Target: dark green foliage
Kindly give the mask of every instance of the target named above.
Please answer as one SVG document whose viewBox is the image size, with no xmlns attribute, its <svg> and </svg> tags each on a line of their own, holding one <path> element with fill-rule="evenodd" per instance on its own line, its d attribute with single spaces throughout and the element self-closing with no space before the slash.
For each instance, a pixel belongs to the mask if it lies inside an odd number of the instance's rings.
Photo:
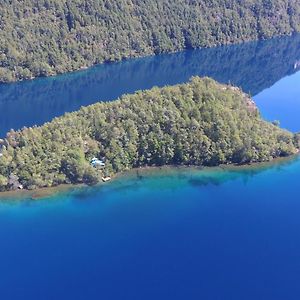
<svg viewBox="0 0 300 300">
<path fill-rule="evenodd" d="M 212 166 L 233 163 L 241 164 L 254 162 L 269 161 L 276 157 L 289 155 L 297 152 L 299 145 L 299 137 L 261 119 L 254 103 L 248 96 L 236 88 L 219 84 L 208 78 L 201 79 L 197 77 L 185 84 L 162 88 L 156 88 L 146 91 L 140 91 L 132 95 L 126 95 L 114 102 L 97 104 L 81 108 L 78 112 L 70 113 L 40 127 L 25 128 L 21 131 L 8 133 L 6 140 L 1 142 L 3 155 L 0 159 L 0 189 L 6 189 L 9 176 L 16 175 L 25 188 L 32 188 L 56 185 L 62 183 L 81 183 L 94 184 L 103 176 L 109 175 L 136 167 L 144 166 L 177 165 L 201 165 Z M 90 159 L 95 156 L 106 159 L 106 169 L 95 169 L 90 166 Z"/>
<path fill-rule="evenodd" d="M 2 0 L 0 4 L 0 81 L 11 81 L 40 76 L 46 76 L 78 69 L 106 61 L 113 61 L 125 58 L 176 51 L 186 48 L 206 47 L 257 39 L 264 39 L 278 35 L 289 34 L 300 29 L 300 1 L 280 0 L 249 0 L 245 1 L 235 0 L 197 0 L 193 1 L 179 0 L 97 0 L 93 1 L 83 0 Z"/>
<path fill-rule="evenodd" d="M 93 93 L 95 90 L 99 91 L 98 99 L 110 100 L 118 95 L 133 92 L 136 86 L 150 87 L 154 84 L 165 85 L 169 82 L 183 82 L 196 75 L 211 77 L 222 83 L 230 82 L 253 96 L 271 86 L 282 78 L 296 72 L 300 69 L 294 67 L 300 56 L 300 33 L 291 37 L 284 37 L 255 42 L 183 52 L 144 59 L 133 60 L 127 63 L 105 65 L 86 72 L 77 72 L 69 76 L 62 76 L 54 80 L 32 81 L 25 84 L 0 84 L 0 111 L 2 112 L 0 120 L 0 137 L 3 137 L 10 128 L 20 128 L 23 124 L 29 126 L 34 123 L 43 124 L 52 116 L 59 116 L 68 111 L 74 111 L 91 103 L 91 97 L 82 96 L 82 91 L 87 94 Z"/>
</svg>

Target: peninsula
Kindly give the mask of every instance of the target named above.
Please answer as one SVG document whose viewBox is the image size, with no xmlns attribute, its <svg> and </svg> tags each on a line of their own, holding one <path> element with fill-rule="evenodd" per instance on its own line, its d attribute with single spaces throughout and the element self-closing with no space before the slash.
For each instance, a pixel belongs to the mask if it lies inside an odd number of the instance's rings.
<svg viewBox="0 0 300 300">
<path fill-rule="evenodd" d="M 256 106 L 250 97 L 237 88 L 227 85 L 222 85 L 208 78 L 193 77 L 188 83 L 143 91 L 139 91 L 131 95 L 126 95 L 115 101 L 107 103 L 99 103 L 86 107 L 82 107 L 79 111 L 66 114 L 40 127 L 24 128 L 19 131 L 10 131 L 5 139 L 0 142 L 0 190 L 5 191 L 18 188 L 33 189 L 69 183 L 79 183 L 94 184 L 119 172 L 138 167 L 172 165 L 215 166 L 223 164 L 244 164 L 269 161 L 275 158 L 297 153 L 299 146 L 299 136 L 281 129 L 277 126 L 262 119 Z"/>
</svg>

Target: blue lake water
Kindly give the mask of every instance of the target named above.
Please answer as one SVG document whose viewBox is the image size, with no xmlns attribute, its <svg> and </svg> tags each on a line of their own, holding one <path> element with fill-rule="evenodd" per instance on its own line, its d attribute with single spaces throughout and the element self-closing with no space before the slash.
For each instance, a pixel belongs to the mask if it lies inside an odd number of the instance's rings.
<svg viewBox="0 0 300 300">
<path fill-rule="evenodd" d="M 118 63 L 101 65 L 87 70 L 50 78 L 45 78 L 11 84 L 0 84 L 0 137 L 4 137 L 8 130 L 21 128 L 25 126 L 39 125 L 65 113 L 76 110 L 83 106 L 95 103 L 100 100 L 105 101 L 113 100 L 125 93 L 131 93 L 137 90 L 185 82 L 195 75 L 211 77 L 222 83 L 230 83 L 235 84 L 259 99 L 258 103 L 263 113 L 272 119 L 282 119 L 281 108 L 290 109 L 282 103 L 294 101 L 299 94 L 300 87 L 299 80 L 289 78 L 300 70 L 300 34 L 290 37 L 278 38 L 266 41 L 247 43 L 238 45 L 198 50 L 189 50 L 184 52 L 132 60 Z M 281 80 L 285 83 L 277 88 L 271 89 L 264 97 L 260 97 L 261 93 Z M 298 123 L 297 114 L 291 114 L 287 126 Z M 285 99 L 279 99 L 282 89 L 284 89 Z M 295 68 L 297 61 L 299 65 Z"/>
<path fill-rule="evenodd" d="M 44 200 L 0 201 L 0 300 L 33 299 L 46 300 L 75 299 L 133 300 L 137 299 L 276 300 L 298 300 L 300 296 L 300 209 L 299 192 L 300 158 L 295 158 L 287 161 L 257 168 L 228 170 L 216 169 L 202 170 L 190 169 L 128 174 L 111 183 L 98 187 L 77 189 L 55 195 Z M 147 58 L 96 67 L 90 70 L 56 77 L 0 86 L 0 130 L 2 136 L 11 127 L 16 128 L 42 123 L 62 114 L 101 99 L 106 100 L 114 99 L 123 93 L 158 85 L 172 84 L 185 81 L 193 75 L 208 75 L 222 82 L 232 82 L 253 95 L 265 118 L 271 120 L 280 120 L 283 127 L 296 131 L 300 131 L 300 77 L 296 64 L 300 57 L 300 39 L 299 35 L 262 42 L 193 51 Z"/>
</svg>

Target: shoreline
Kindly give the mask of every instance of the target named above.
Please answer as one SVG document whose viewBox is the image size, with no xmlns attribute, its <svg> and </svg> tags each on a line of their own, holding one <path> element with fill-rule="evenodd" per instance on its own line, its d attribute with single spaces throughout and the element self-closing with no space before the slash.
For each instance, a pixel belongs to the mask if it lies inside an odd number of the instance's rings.
<svg viewBox="0 0 300 300">
<path fill-rule="evenodd" d="M 166 166 L 147 166 L 133 169 L 115 174 L 112 178 L 110 182 L 100 182 L 93 186 L 92 187 L 98 187 L 108 185 L 118 180 L 122 180 L 131 176 L 132 178 L 141 176 L 142 177 L 161 176 L 163 175 L 174 174 L 174 172 L 189 171 L 208 172 L 221 171 L 225 172 L 227 171 L 231 172 L 248 171 L 264 171 L 281 164 L 290 163 L 297 160 L 300 156 L 299 151 L 298 153 L 287 157 L 282 157 L 274 159 L 271 161 L 240 165 L 236 165 L 232 164 L 215 166 L 210 167 L 204 166 L 164 165 Z M 40 188 L 33 190 L 15 190 L 0 192 L 0 202 L 7 201 L 22 201 L 26 199 L 28 200 L 36 201 L 45 199 L 61 193 L 69 192 L 75 189 L 86 188 L 91 187 L 85 184 L 82 183 L 78 184 L 62 184 L 57 186 Z"/>
<path fill-rule="evenodd" d="M 208 46 L 196 47 L 189 48 L 185 47 L 180 49 L 164 52 L 166 53 L 155 54 L 155 52 L 151 52 L 139 55 L 132 55 L 124 56 L 119 59 L 106 59 L 101 62 L 97 63 L 92 63 L 85 65 L 79 67 L 69 71 L 57 72 L 45 75 L 32 75 L 31 77 L 19 79 L 19 78 L 7 81 L 0 81 L 0 85 L 8 85 L 17 83 L 30 82 L 41 79 L 53 78 L 83 72 L 91 69 L 97 67 L 105 65 L 114 64 L 125 62 L 138 59 L 142 59 L 146 58 L 155 57 L 159 55 L 163 55 L 174 54 L 182 52 L 206 49 L 211 49 L 221 47 L 230 46 L 234 46 L 246 43 L 255 43 L 264 41 L 269 40 L 278 39 L 295 35 L 300 33 L 296 31 L 291 31 L 293 32 L 282 34 L 277 34 L 268 38 L 253 38 L 255 39 L 248 38 L 244 40 L 238 41 L 229 41 L 222 43 L 216 43 L 212 45 Z"/>
</svg>

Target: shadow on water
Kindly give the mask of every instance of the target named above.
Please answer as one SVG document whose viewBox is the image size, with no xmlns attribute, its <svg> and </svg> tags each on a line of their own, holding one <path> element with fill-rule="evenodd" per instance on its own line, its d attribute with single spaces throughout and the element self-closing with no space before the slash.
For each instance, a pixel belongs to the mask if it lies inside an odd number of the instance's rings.
<svg viewBox="0 0 300 300">
<path fill-rule="evenodd" d="M 37 205 L 39 201 L 52 203 L 55 200 L 68 198 L 73 202 L 87 204 L 101 201 L 108 196 L 113 194 L 117 195 L 135 192 L 138 193 L 142 190 L 151 190 L 151 192 L 175 191 L 190 187 L 198 188 L 213 187 L 221 186 L 231 181 L 240 180 L 246 185 L 255 177 L 269 171 L 275 173 L 273 174 L 286 172 L 295 166 L 299 170 L 300 156 L 294 156 L 267 163 L 257 164 L 246 166 L 232 166 L 203 168 L 195 167 L 166 167 L 132 170 L 119 175 L 111 182 L 90 187 L 86 186 L 67 186 L 55 188 L 51 190 L 33 191 L 35 192 L 12 193 L 0 198 L 0 204 L 14 204 L 26 206 Z"/>
<path fill-rule="evenodd" d="M 236 180 L 241 180 L 245 185 L 257 176 L 267 171 L 278 172 L 286 172 L 291 166 L 295 166 L 295 163 L 300 162 L 299 156 L 281 159 L 275 162 L 271 162 L 246 166 L 230 166 L 211 168 L 181 167 L 170 167 L 143 169 L 130 171 L 123 174 L 110 183 L 104 185 L 86 188 L 81 188 L 71 194 L 76 202 L 78 200 L 82 201 L 99 199 L 104 198 L 106 194 L 116 193 L 123 194 L 127 192 L 138 191 L 149 188 L 151 191 L 178 190 L 190 186 L 197 188 L 207 187 L 211 186 L 215 187 L 220 186 L 228 182 Z"/>
<path fill-rule="evenodd" d="M 296 62 L 300 60 L 300 34 L 295 36 L 278 38 L 265 41 L 207 49 L 189 50 L 179 53 L 162 55 L 97 66 L 87 70 L 50 78 L 42 78 L 31 81 L 0 85 L 0 136 L 4 136 L 6 132 L 12 128 L 17 129 L 27 126 L 39 125 L 65 113 L 76 110 L 83 106 L 95 103 L 100 100 L 107 101 L 112 100 L 125 93 L 132 93 L 136 90 L 185 82 L 192 76 L 209 76 L 223 83 L 232 83 L 243 88 L 244 91 L 255 95 L 266 88 L 271 86 L 280 79 L 297 71 L 295 67 Z"/>
<path fill-rule="evenodd" d="M 203 176 L 200 178 L 193 178 L 189 179 L 189 184 L 193 186 L 199 187 L 206 186 L 210 185 L 217 186 L 221 185 L 223 181 L 215 177 L 211 176 L 212 177 L 207 176 Z"/>
<path fill-rule="evenodd" d="M 217 171 L 211 172 L 203 172 L 191 177 L 188 181 L 190 185 L 198 187 L 209 186 L 219 186 L 229 181 L 241 179 L 245 185 L 253 178 L 258 175 L 266 171 L 282 172 L 286 171 L 288 167 L 293 165 L 297 162 L 300 162 L 299 156 L 295 156 L 287 158 L 279 159 L 278 161 L 265 163 L 242 166 L 228 166 L 220 168 L 218 172 Z"/>
</svg>

